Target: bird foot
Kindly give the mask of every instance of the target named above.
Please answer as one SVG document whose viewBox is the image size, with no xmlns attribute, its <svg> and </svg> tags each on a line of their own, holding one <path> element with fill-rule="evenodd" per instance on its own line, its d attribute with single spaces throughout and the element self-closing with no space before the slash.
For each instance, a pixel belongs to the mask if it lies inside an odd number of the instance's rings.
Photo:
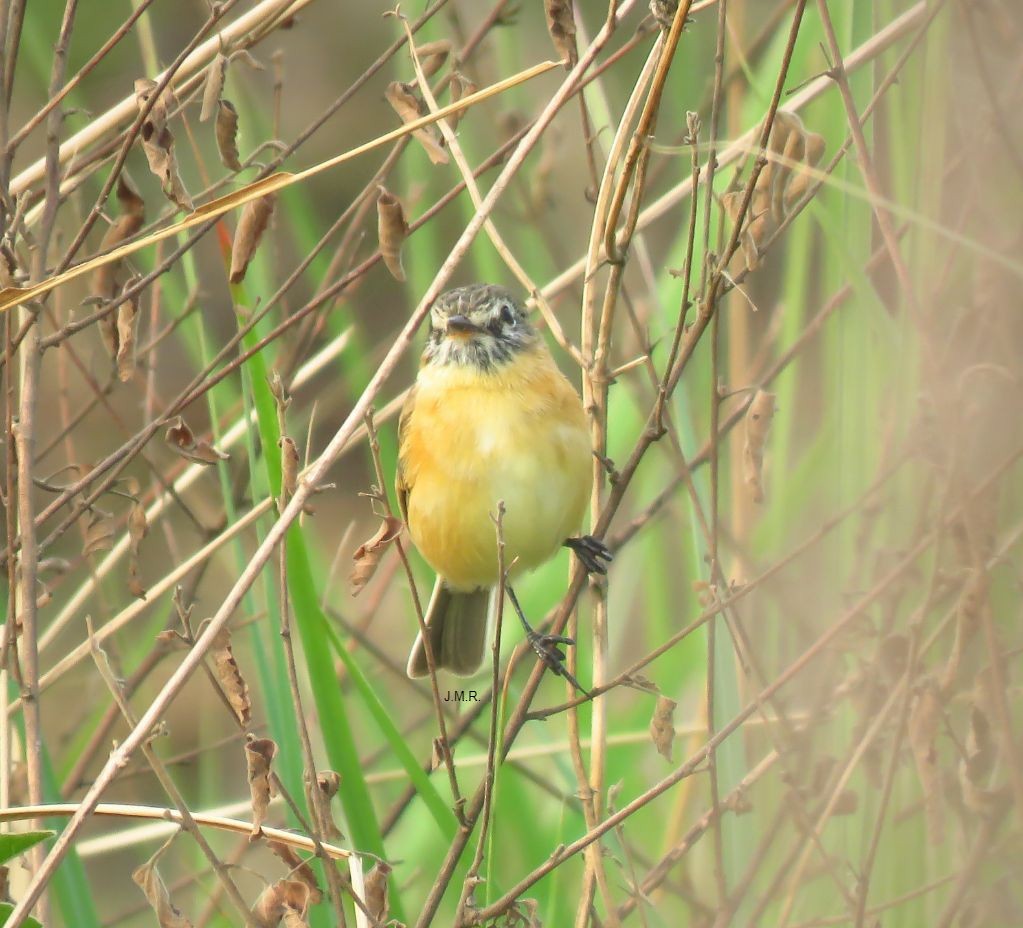
<svg viewBox="0 0 1023 928">
<path fill-rule="evenodd" d="M 575 678 L 570 672 L 565 664 L 566 654 L 559 645 L 571 646 L 575 644 L 574 639 L 566 636 L 540 634 L 529 628 L 527 632 L 527 639 L 530 645 L 540 660 L 552 673 L 565 679 L 577 690 L 585 696 L 589 696 L 588 692 Z"/>
<path fill-rule="evenodd" d="M 567 539 L 563 545 L 573 550 L 588 574 L 607 575 L 607 564 L 613 561 L 613 555 L 610 549 L 601 541 L 590 535 L 581 536 Z"/>
</svg>

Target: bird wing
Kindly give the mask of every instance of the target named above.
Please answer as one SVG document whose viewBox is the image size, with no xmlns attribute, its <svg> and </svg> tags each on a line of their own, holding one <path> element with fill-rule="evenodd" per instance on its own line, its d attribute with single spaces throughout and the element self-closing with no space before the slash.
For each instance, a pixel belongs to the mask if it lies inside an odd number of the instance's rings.
<svg viewBox="0 0 1023 928">
<path fill-rule="evenodd" d="M 412 484 L 404 470 L 402 463 L 406 429 L 414 410 L 417 392 L 417 386 L 413 385 L 408 394 L 399 417 L 398 433 L 399 445 L 398 465 L 396 469 L 395 484 L 396 496 L 403 520 L 407 523 L 408 518 L 407 505 L 408 495 L 412 488 Z"/>
</svg>

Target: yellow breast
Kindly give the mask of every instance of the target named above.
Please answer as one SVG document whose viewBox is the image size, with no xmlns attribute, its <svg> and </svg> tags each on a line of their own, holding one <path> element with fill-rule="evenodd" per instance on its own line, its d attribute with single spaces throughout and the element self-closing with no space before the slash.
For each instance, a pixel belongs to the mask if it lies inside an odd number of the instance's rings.
<svg viewBox="0 0 1023 928">
<path fill-rule="evenodd" d="M 496 530 L 490 514 L 496 514 L 499 499 L 505 502 L 504 534 L 506 564 L 517 558 L 516 570 L 533 568 L 551 557 L 564 540 L 579 529 L 591 485 L 591 456 L 584 412 L 578 395 L 554 363 L 545 347 L 539 346 L 486 373 L 464 365 L 427 365 L 420 371 L 414 405 L 404 424 L 400 453 L 403 480 L 408 488 L 407 515 L 411 537 L 429 564 L 455 589 L 487 587 L 497 583 Z"/>
</svg>

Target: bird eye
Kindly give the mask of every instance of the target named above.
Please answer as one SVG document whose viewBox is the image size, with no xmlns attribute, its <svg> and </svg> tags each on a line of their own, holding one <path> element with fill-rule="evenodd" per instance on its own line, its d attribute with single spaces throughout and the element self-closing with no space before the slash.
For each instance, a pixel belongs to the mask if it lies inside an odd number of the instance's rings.
<svg viewBox="0 0 1023 928">
<path fill-rule="evenodd" d="M 500 318 L 503 323 L 507 325 L 513 325 L 517 319 L 513 307 L 508 302 L 501 305 L 500 314 Z"/>
</svg>

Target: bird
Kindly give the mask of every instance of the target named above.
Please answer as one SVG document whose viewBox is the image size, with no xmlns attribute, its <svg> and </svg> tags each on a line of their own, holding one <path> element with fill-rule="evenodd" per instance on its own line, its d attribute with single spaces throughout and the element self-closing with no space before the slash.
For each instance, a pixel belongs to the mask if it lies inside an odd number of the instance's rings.
<svg viewBox="0 0 1023 928">
<path fill-rule="evenodd" d="M 520 608 L 509 579 L 543 564 L 563 546 L 571 548 L 589 573 L 605 574 L 613 553 L 595 537 L 577 534 L 592 490 L 593 462 L 587 419 L 580 396 L 557 365 L 542 337 L 530 323 L 526 308 L 509 290 L 493 284 L 474 284 L 443 292 L 430 308 L 429 331 L 416 380 L 400 413 L 396 495 L 412 541 L 438 576 L 424 616 L 435 668 L 470 677 L 481 667 L 487 643 L 488 627 L 500 578 L 495 517 L 503 500 L 504 564 L 510 565 L 506 587 L 532 648 L 550 669 L 569 678 L 558 644 L 571 644 L 571 639 L 536 634 Z M 419 679 L 430 672 L 422 633 L 418 634 L 406 666 L 409 677 Z"/>
</svg>

